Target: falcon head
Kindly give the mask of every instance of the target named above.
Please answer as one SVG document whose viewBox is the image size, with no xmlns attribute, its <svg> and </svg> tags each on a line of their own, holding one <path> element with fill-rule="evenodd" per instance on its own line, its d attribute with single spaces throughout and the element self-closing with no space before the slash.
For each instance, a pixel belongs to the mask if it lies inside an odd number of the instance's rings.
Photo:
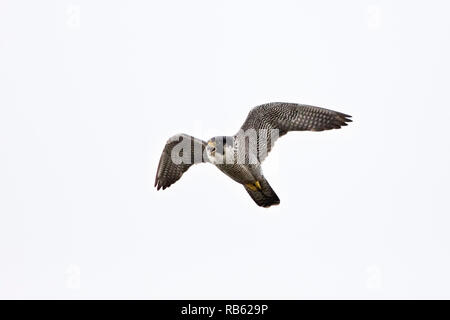
<svg viewBox="0 0 450 320">
<path fill-rule="evenodd" d="M 210 162 L 214 164 L 225 163 L 225 158 L 227 154 L 232 154 L 233 144 L 233 137 L 217 136 L 212 138 L 207 142 L 206 151 L 207 156 Z"/>
</svg>

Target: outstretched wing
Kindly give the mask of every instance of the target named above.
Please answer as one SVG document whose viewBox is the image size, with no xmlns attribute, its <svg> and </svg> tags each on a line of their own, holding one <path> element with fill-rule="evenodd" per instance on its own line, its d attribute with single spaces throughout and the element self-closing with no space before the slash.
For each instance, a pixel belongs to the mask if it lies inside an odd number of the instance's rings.
<svg viewBox="0 0 450 320">
<path fill-rule="evenodd" d="M 275 102 L 262 105 L 256 107 L 251 110 L 246 120 L 241 128 L 241 132 L 245 132 L 249 129 L 255 129 L 257 138 L 258 161 L 262 162 L 266 158 L 277 138 L 282 136 L 291 131 L 320 131 L 332 129 L 338 129 L 352 121 L 350 115 L 318 107 L 306 105 L 290 103 Z M 278 135 L 270 134 L 277 129 Z M 264 146 L 264 152 L 260 152 L 261 146 Z"/>
<path fill-rule="evenodd" d="M 207 157 L 204 157 L 204 154 L 206 146 L 206 142 L 191 136 L 184 134 L 179 134 L 170 138 L 167 142 L 162 153 L 159 163 L 155 180 L 155 188 L 156 186 L 158 191 L 160 188 L 165 189 L 180 179 L 184 172 L 185 172 L 194 164 L 203 162 L 207 162 Z"/>
</svg>

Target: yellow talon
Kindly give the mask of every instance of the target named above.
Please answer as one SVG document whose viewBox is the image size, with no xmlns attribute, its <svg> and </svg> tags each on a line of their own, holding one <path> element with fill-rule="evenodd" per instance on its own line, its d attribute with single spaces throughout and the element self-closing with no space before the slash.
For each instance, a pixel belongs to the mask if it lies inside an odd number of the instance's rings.
<svg viewBox="0 0 450 320">
<path fill-rule="evenodd" d="M 253 191 L 257 191 L 258 189 L 260 190 L 262 189 L 260 184 L 259 181 L 257 181 L 253 184 L 245 184 L 246 187 Z"/>
</svg>

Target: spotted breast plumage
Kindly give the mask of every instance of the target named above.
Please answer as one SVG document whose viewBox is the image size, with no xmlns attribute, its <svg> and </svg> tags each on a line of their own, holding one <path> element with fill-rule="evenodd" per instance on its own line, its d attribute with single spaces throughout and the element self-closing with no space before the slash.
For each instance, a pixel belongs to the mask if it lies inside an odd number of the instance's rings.
<svg viewBox="0 0 450 320">
<path fill-rule="evenodd" d="M 179 134 L 172 137 L 166 143 L 159 162 L 155 182 L 157 189 L 165 189 L 180 179 L 184 172 L 188 170 L 191 165 L 198 163 L 211 163 L 231 178 L 243 186 L 250 196 L 258 206 L 267 207 L 279 204 L 280 200 L 264 176 L 261 168 L 261 164 L 271 150 L 276 140 L 290 131 L 320 131 L 332 129 L 338 129 L 352 121 L 350 115 L 323 108 L 300 104 L 276 102 L 261 105 L 253 108 L 250 112 L 238 133 L 232 136 L 220 136 L 211 138 L 208 142 L 183 134 Z"/>
</svg>

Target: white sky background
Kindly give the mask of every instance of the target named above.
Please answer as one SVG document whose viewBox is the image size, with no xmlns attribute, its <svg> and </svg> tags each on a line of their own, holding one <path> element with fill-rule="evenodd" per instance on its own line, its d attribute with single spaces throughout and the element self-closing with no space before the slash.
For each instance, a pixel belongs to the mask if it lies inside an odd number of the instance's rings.
<svg viewBox="0 0 450 320">
<path fill-rule="evenodd" d="M 450 5 L 445 1 L 56 1 L 0 1 L 0 298 L 445 298 L 450 298 L 449 137 Z M 167 138 L 181 131 L 202 138 L 236 133 L 251 107 L 271 101 L 300 102 L 329 108 L 353 115 L 354 122 L 344 129 L 317 133 L 291 133 L 279 140 L 264 166 L 266 177 L 282 201 L 280 207 L 265 209 L 256 206 L 244 189 L 209 164 L 192 167 L 181 180 L 167 190 L 156 192 L 153 185 L 159 157 Z"/>
</svg>

